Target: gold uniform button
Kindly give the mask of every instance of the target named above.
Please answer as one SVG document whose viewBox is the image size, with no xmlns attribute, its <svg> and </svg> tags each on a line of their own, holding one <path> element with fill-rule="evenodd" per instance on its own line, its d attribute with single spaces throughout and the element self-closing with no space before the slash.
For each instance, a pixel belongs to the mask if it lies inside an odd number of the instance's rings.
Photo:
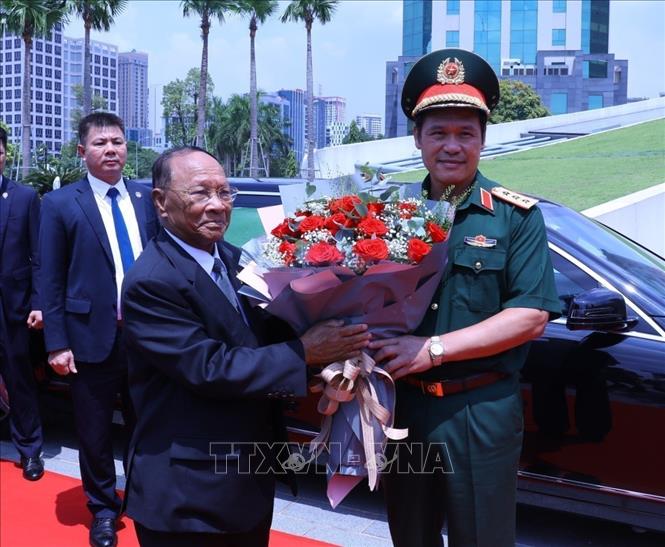
<svg viewBox="0 0 665 547">
<path fill-rule="evenodd" d="M 476 270 L 480 270 L 482 267 L 482 262 L 480 261 L 476 261 L 474 265 L 474 267 Z"/>
<path fill-rule="evenodd" d="M 432 310 L 436 311 L 438 308 L 439 307 L 437 303 L 432 303 L 430 307 L 431 307 Z"/>
</svg>

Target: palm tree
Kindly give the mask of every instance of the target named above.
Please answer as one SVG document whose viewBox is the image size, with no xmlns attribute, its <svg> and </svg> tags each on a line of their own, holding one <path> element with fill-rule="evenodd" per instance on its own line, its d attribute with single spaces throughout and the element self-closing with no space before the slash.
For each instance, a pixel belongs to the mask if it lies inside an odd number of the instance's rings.
<svg viewBox="0 0 665 547">
<path fill-rule="evenodd" d="M 208 70 L 208 37 L 212 21 L 216 17 L 220 23 L 224 23 L 224 16 L 226 12 L 233 11 L 237 11 L 237 6 L 238 2 L 233 0 L 182 0 L 181 5 L 183 13 L 186 17 L 193 13 L 197 13 L 200 17 L 201 37 L 203 41 L 197 109 L 197 120 L 196 145 L 200 147 L 204 147 L 204 137 L 206 117 L 206 106 Z"/>
<path fill-rule="evenodd" d="M 65 0 L 3 0 L 0 4 L 0 19 L 2 26 L 10 33 L 20 36 L 24 43 L 21 124 L 22 177 L 27 177 L 30 168 L 31 150 L 31 56 L 33 37 L 48 34 L 57 24 L 66 22 L 68 11 Z"/>
<path fill-rule="evenodd" d="M 313 111 L 313 80 L 311 34 L 313 22 L 317 20 L 322 24 L 329 22 L 338 4 L 338 0 L 291 0 L 281 18 L 282 22 L 292 21 L 296 22 L 304 21 L 307 34 L 307 53 L 306 64 L 307 94 L 306 99 L 307 115 L 306 119 L 307 127 L 307 156 L 308 160 L 307 177 L 309 181 L 314 181 L 314 160 L 313 156 L 314 144 Z"/>
<path fill-rule="evenodd" d="M 84 116 L 90 114 L 92 110 L 92 81 L 90 37 L 91 29 L 98 31 L 109 31 L 116 17 L 123 11 L 127 4 L 127 0 L 69 0 L 72 12 L 83 20 L 85 33 L 84 42 L 83 114 Z"/>
<path fill-rule="evenodd" d="M 274 0 L 241 0 L 239 7 L 239 11 L 250 15 L 249 29 L 250 33 L 250 124 L 251 128 L 250 139 L 250 177 L 254 178 L 258 178 L 258 164 L 257 133 L 258 129 L 256 65 L 255 54 L 255 39 L 257 28 L 257 22 L 264 23 L 267 18 L 275 11 L 278 3 Z"/>
</svg>

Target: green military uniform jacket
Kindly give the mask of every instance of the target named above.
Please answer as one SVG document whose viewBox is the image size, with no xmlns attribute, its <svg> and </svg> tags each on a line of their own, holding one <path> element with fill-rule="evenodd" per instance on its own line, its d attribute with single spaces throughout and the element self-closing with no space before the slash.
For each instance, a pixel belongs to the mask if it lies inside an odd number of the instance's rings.
<svg viewBox="0 0 665 547">
<path fill-rule="evenodd" d="M 492 196 L 491 188 L 500 186 L 477 171 L 475 185 L 467 200 L 458 207 L 449 239 L 448 264 L 441 284 L 416 334 L 427 336 L 443 334 L 476 324 L 508 308 L 523 307 L 548 311 L 552 320 L 560 315 L 561 307 L 556 290 L 542 213 L 537 206 L 525 209 Z M 524 344 L 499 354 L 483 358 L 456 362 L 445 362 L 443 366 L 431 369 L 420 375 L 420 379 L 435 380 L 463 377 L 485 371 L 497 371 L 511 374 L 520 370 L 526 360 L 529 344 Z M 429 174 L 423 183 L 423 190 L 430 192 Z"/>
</svg>

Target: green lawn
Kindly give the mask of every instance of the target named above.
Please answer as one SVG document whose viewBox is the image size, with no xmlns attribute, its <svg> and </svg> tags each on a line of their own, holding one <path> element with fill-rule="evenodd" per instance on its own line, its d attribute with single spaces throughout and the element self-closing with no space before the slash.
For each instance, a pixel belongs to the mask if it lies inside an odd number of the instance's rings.
<svg viewBox="0 0 665 547">
<path fill-rule="evenodd" d="M 538 195 L 566 205 L 576 210 L 582 210 L 660 183 L 665 182 L 665 120 L 661 119 L 625 128 L 531 150 L 482 160 L 480 166 L 483 174 L 513 190 Z M 426 173 L 424 169 L 396 175 L 394 180 L 405 181 L 421 181 Z"/>
</svg>

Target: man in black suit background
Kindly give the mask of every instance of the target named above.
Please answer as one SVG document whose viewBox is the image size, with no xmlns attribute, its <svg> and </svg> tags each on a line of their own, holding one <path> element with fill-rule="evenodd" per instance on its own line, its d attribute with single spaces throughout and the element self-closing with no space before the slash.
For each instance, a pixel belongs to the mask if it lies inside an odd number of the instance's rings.
<svg viewBox="0 0 665 547">
<path fill-rule="evenodd" d="M 11 406 L 10 419 L 11 439 L 20 455 L 24 478 L 33 481 L 42 477 L 44 470 L 41 455 L 43 439 L 36 384 L 29 356 L 29 328 L 42 329 L 42 314 L 39 299 L 38 281 L 39 271 L 38 240 L 40 209 L 40 199 L 34 190 L 11 181 L 2 175 L 6 160 L 7 132 L 0 126 L 0 372 L 6 384 Z"/>
<path fill-rule="evenodd" d="M 140 184 L 123 180 L 122 171 L 128 155 L 122 119 L 110 113 L 93 113 L 80 120 L 78 152 L 85 161 L 88 173 L 86 178 L 47 194 L 43 199 L 40 235 L 45 341 L 51 367 L 60 375 L 69 375 L 79 444 L 79 461 L 83 485 L 93 519 L 89 538 L 92 545 L 108 547 L 116 544 L 115 522 L 120 513 L 121 501 L 115 490 L 116 485 L 112 441 L 112 420 L 117 394 L 122 393 L 122 408 L 126 429 L 130 434 L 135 420 L 127 392 L 127 362 L 122 336 L 122 319 L 119 303 L 122 280 L 155 231 L 156 221 L 150 196 Z"/>
<path fill-rule="evenodd" d="M 230 187 L 220 163 L 204 150 L 186 147 L 165 152 L 153 165 L 153 198 L 163 229 L 148 245 L 123 284 L 123 299 L 131 394 L 138 421 L 130 447 L 128 476 L 125 497 L 127 513 L 134 521 L 142 547 L 197 546 L 267 546 L 273 508 L 274 476 L 248 464 L 251 455 L 286 437 L 277 400 L 305 394 L 306 364 L 323 365 L 355 354 L 369 343 L 365 325 L 344 326 L 342 321 L 329 321 L 314 327 L 297 339 L 263 346 L 264 321 L 237 292 L 240 249 L 223 241 L 237 190 Z"/>
</svg>

